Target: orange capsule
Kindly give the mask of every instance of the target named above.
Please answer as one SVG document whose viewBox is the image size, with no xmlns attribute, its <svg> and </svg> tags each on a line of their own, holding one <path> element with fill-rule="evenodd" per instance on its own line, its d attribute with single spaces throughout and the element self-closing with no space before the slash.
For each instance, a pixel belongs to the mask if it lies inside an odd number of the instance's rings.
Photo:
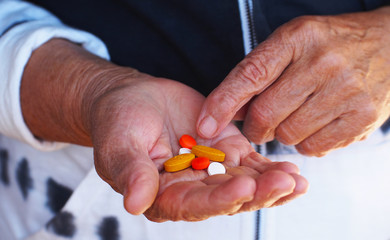
<svg viewBox="0 0 390 240">
<path fill-rule="evenodd" d="M 187 168 L 191 166 L 191 163 L 194 158 L 195 160 L 195 155 L 191 153 L 187 153 L 189 154 L 184 154 L 178 155 L 167 160 L 164 164 L 165 171 L 170 172 L 176 172 Z"/>
<path fill-rule="evenodd" d="M 210 159 L 206 157 L 199 157 L 194 159 L 193 159 L 191 164 L 193 169 L 200 170 L 206 169 L 210 164 Z"/>
<path fill-rule="evenodd" d="M 182 148 L 184 148 L 193 149 L 191 148 L 197 144 L 197 143 L 195 139 L 189 135 L 185 135 L 187 134 L 183 135 L 182 136 L 179 140 L 179 143 Z"/>
<path fill-rule="evenodd" d="M 222 162 L 225 160 L 225 153 L 217 149 L 205 146 L 199 145 L 195 145 L 197 146 L 193 146 L 192 151 L 193 154 L 198 157 L 206 157 L 213 161 Z"/>
</svg>

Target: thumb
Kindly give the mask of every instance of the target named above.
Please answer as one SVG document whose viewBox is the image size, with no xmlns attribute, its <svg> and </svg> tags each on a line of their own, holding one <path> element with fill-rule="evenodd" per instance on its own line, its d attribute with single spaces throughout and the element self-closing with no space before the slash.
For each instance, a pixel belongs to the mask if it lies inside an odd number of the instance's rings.
<svg viewBox="0 0 390 240">
<path fill-rule="evenodd" d="M 124 200 L 124 206 L 127 211 L 132 214 L 137 215 L 144 213 L 153 203 L 155 199 L 158 192 L 159 184 L 159 174 L 157 168 L 146 152 L 146 153 L 135 153 L 130 154 L 127 158 L 127 166 L 125 166 L 126 170 L 123 171 L 124 176 L 120 178 L 124 180 L 122 184 Z"/>
<path fill-rule="evenodd" d="M 219 134 L 229 123 L 240 109 L 256 95 L 260 93 L 275 81 L 292 60 L 294 50 L 288 45 L 282 43 L 281 34 L 274 34 L 250 53 L 231 71 L 220 85 L 207 97 L 205 101 L 197 122 L 197 129 L 200 136 L 206 138 L 212 138 Z"/>
</svg>

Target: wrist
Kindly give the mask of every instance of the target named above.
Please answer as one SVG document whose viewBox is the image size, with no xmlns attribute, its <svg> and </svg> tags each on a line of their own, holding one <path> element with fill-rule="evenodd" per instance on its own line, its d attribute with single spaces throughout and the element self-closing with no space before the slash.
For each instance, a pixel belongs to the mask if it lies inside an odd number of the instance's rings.
<svg viewBox="0 0 390 240">
<path fill-rule="evenodd" d="M 106 62 L 102 62 L 97 64 L 95 63 L 90 66 L 86 75 L 88 79 L 83 91 L 80 103 L 80 115 L 81 123 L 86 134 L 91 138 L 94 128 L 100 123 L 98 120 L 103 119 L 108 115 L 112 114 L 112 110 L 118 102 L 115 102 L 113 99 L 107 96 L 112 95 L 121 95 L 114 92 L 124 88 L 142 75 L 137 70 L 126 67 L 122 67 Z M 122 99 L 118 96 L 117 101 L 122 101 Z M 108 102 L 107 98 L 111 100 Z"/>
<path fill-rule="evenodd" d="M 49 41 L 33 52 L 23 74 L 20 93 L 21 97 L 21 106 L 25 122 L 35 136 L 40 139 L 52 141 L 68 142 L 81 145 L 92 146 L 91 140 L 88 111 L 97 97 L 105 91 L 109 87 L 112 80 L 105 77 L 107 73 L 118 67 L 88 52 L 78 45 L 62 39 L 54 39 Z"/>
</svg>

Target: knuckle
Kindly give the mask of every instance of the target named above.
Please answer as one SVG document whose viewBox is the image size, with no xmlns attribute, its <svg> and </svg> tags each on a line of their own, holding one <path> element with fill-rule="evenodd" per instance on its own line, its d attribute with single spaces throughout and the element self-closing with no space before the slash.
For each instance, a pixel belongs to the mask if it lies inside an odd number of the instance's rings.
<svg viewBox="0 0 390 240">
<path fill-rule="evenodd" d="M 325 155 L 327 151 L 322 145 L 321 147 L 319 143 L 318 145 L 318 142 L 312 139 L 307 139 L 297 145 L 296 146 L 297 151 L 303 155 L 321 157 Z"/>
<path fill-rule="evenodd" d="M 298 29 L 309 29 L 315 27 L 316 27 L 319 22 L 317 17 L 309 15 L 303 15 L 305 16 L 300 16 L 295 18 L 292 20 L 292 24 Z"/>
<path fill-rule="evenodd" d="M 344 93 L 345 97 L 348 98 L 350 97 L 361 93 L 364 87 L 363 81 L 361 81 L 361 79 L 357 77 L 351 76 L 352 77 L 347 77 L 343 79 L 343 83 L 339 85 L 340 87 L 340 91 Z"/>
<path fill-rule="evenodd" d="M 229 88 L 225 88 L 220 90 L 220 91 L 213 93 L 208 97 L 210 102 L 215 104 L 212 105 L 214 109 L 220 112 L 226 112 L 226 109 L 232 109 L 239 101 L 240 103 L 240 99 L 237 98 L 240 97 L 233 93 L 232 91 L 236 90 L 238 86 L 234 86 L 238 82 L 234 82 L 232 86 Z M 229 113 L 232 114 L 234 113 Z"/>
<path fill-rule="evenodd" d="M 365 121 L 367 125 L 371 125 L 377 122 L 379 118 L 379 114 L 376 108 L 375 108 L 373 104 L 368 104 L 364 109 L 363 116 Z"/>
<path fill-rule="evenodd" d="M 349 69 L 348 66 L 350 62 L 347 58 L 343 53 L 336 50 L 334 50 L 324 49 L 318 56 L 316 61 L 315 62 L 317 66 L 323 69 L 324 68 L 328 69 L 333 71 L 331 72 L 335 72 L 343 70 L 346 71 L 345 69 Z"/>
<path fill-rule="evenodd" d="M 303 31 L 305 32 L 323 28 L 325 25 L 322 17 L 314 16 L 310 15 L 306 15 L 304 16 L 300 16 L 292 20 L 293 26 L 298 30 Z"/>
<path fill-rule="evenodd" d="M 299 38 L 303 37 L 304 39 L 316 37 L 326 25 L 323 19 L 323 17 L 317 16 L 306 15 L 304 16 L 300 16 L 295 18 L 288 23 L 286 27 L 287 27 L 287 31 L 285 31 L 286 35 L 291 37 L 292 36 L 299 36 Z"/>
<path fill-rule="evenodd" d="M 265 142 L 272 141 L 274 137 L 274 133 L 273 129 L 262 129 L 255 131 L 257 130 L 248 129 L 246 126 L 243 130 L 244 135 L 253 143 L 259 145 L 264 143 Z"/>
<path fill-rule="evenodd" d="M 295 139 L 292 139 L 289 135 L 285 134 L 282 133 L 281 135 L 280 131 L 281 130 L 277 131 L 276 132 L 275 136 L 277 140 L 281 143 L 285 145 L 295 145 L 296 141 L 293 140 Z"/>
<path fill-rule="evenodd" d="M 237 77 L 240 81 L 240 82 L 254 87 L 253 90 L 259 90 L 257 89 L 259 86 L 261 81 L 258 81 L 262 79 L 267 79 L 268 73 L 264 63 L 261 59 L 261 57 L 257 56 L 256 57 L 252 56 L 253 57 L 248 57 L 237 66 Z"/>
<path fill-rule="evenodd" d="M 368 134 L 376 129 L 377 125 L 379 125 L 380 122 L 377 116 L 377 114 L 373 113 L 372 114 L 366 113 L 361 113 L 357 115 L 354 121 L 355 122 L 351 122 L 350 135 L 356 138 L 358 138 L 362 135 L 364 134 Z"/>
<path fill-rule="evenodd" d="M 256 144 L 261 144 L 267 141 L 274 139 L 275 133 L 275 127 L 277 124 L 274 119 L 274 113 L 271 108 L 262 106 L 260 106 L 253 104 L 249 111 L 243 127 L 243 132 L 248 139 L 252 142 Z"/>
<path fill-rule="evenodd" d="M 255 104 L 257 105 L 252 106 L 249 113 L 252 121 L 255 122 L 257 126 L 265 128 L 274 128 L 276 127 L 276 123 L 274 117 L 275 113 L 272 108 L 268 107 L 270 106 Z"/>
<path fill-rule="evenodd" d="M 379 123 L 381 119 L 381 115 L 376 106 L 373 102 L 370 102 L 370 97 L 363 97 L 360 101 L 356 103 L 356 107 L 355 105 L 353 110 L 347 114 L 348 116 L 347 117 L 351 120 L 347 120 L 350 122 L 352 132 L 356 134 L 360 134 L 366 132 L 375 127 Z"/>
<path fill-rule="evenodd" d="M 273 35 L 277 36 L 284 44 L 292 47 L 296 57 L 302 56 L 302 53 L 312 50 L 312 45 L 320 45 L 326 44 L 326 39 L 328 38 L 326 34 L 327 30 L 329 27 L 326 22 L 326 18 L 321 16 L 313 16 L 308 15 L 304 16 L 300 16 L 295 18 L 289 22 L 283 25 L 275 31 Z"/>
<path fill-rule="evenodd" d="M 280 142 L 286 145 L 294 145 L 300 142 L 299 141 L 297 130 L 293 130 L 295 129 L 297 129 L 290 124 L 285 124 L 281 123 L 276 129 L 276 137 L 278 140 Z"/>
<path fill-rule="evenodd" d="M 253 143 L 257 145 L 259 145 L 263 142 L 261 142 L 261 138 L 251 130 L 245 129 L 244 128 L 243 133 L 248 140 Z"/>
</svg>

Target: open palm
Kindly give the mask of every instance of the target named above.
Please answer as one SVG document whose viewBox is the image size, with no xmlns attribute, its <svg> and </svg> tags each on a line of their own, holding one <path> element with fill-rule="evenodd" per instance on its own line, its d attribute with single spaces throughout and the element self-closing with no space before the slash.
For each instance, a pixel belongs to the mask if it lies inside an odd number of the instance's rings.
<svg viewBox="0 0 390 240">
<path fill-rule="evenodd" d="M 298 174 L 298 168 L 290 163 L 273 163 L 255 152 L 248 141 L 235 126 L 230 125 L 215 138 L 207 140 L 199 138 L 196 133 L 196 121 L 204 100 L 203 96 L 194 90 L 178 82 L 137 73 L 117 79 L 114 86 L 97 100 L 91 112 L 92 136 L 95 154 L 95 163 L 98 174 L 117 191 L 124 195 L 124 204 L 127 211 L 133 214 L 143 214 L 151 220 L 156 221 L 176 220 L 197 221 L 213 216 L 249 211 L 282 203 L 305 192 L 307 188 L 307 181 Z M 179 147 L 178 140 L 182 134 L 189 134 L 196 138 L 199 144 L 214 147 L 227 153 L 224 164 L 228 169 L 225 175 L 208 176 L 204 170 L 188 169 L 173 173 L 163 171 L 163 163 L 169 158 L 178 154 Z"/>
</svg>

